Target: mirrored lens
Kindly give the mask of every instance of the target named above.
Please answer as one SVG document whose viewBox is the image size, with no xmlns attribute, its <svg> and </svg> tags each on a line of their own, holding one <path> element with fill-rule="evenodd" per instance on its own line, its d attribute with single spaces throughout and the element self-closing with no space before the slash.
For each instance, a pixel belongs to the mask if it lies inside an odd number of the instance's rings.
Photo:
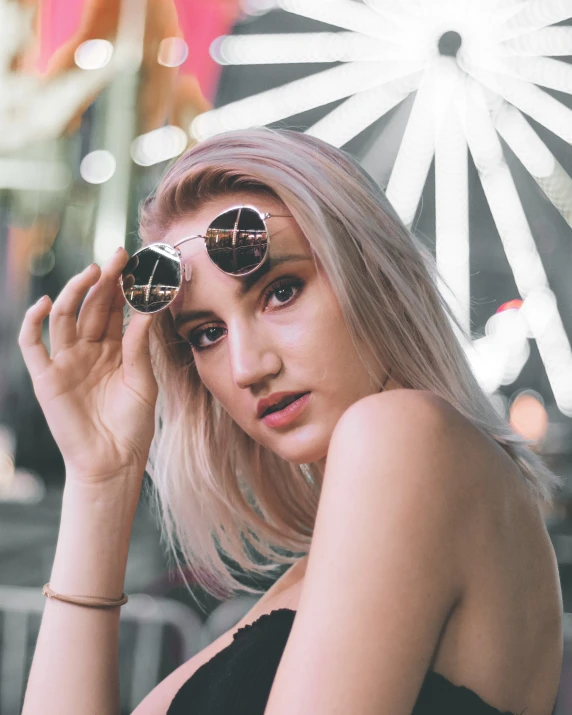
<svg viewBox="0 0 572 715">
<path fill-rule="evenodd" d="M 241 207 L 226 212 L 220 215 L 212 222 L 207 230 L 205 244 L 210 257 L 217 267 L 227 273 L 235 275 L 244 275 L 253 271 L 260 265 L 265 258 L 268 244 L 268 235 L 266 225 L 256 210 L 246 207 Z"/>
<path fill-rule="evenodd" d="M 123 292 L 127 301 L 136 311 L 144 313 L 153 313 L 161 310 L 168 306 L 175 298 L 181 287 L 181 265 L 178 252 L 168 244 L 154 244 L 138 251 L 131 257 L 121 275 L 121 281 Z"/>
</svg>

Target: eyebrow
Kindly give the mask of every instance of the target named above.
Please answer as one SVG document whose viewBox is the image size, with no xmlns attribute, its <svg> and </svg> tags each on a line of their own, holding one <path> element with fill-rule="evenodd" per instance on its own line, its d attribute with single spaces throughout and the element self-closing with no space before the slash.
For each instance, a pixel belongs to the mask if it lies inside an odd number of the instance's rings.
<svg viewBox="0 0 572 715">
<path fill-rule="evenodd" d="M 244 276 L 234 293 L 236 299 L 243 299 L 263 278 L 275 268 L 285 263 L 297 261 L 313 260 L 313 256 L 289 254 L 284 255 L 269 257 L 259 269 L 248 275 Z M 177 331 L 184 324 L 193 320 L 197 320 L 211 317 L 215 314 L 211 311 L 182 311 L 174 317 L 174 326 Z"/>
</svg>

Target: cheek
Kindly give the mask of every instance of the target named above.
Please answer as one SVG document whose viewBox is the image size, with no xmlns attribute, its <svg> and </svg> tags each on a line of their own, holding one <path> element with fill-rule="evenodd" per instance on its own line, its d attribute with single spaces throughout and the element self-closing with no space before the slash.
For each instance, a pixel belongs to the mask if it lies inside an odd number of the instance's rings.
<svg viewBox="0 0 572 715">
<path fill-rule="evenodd" d="M 208 366 L 202 365 L 200 359 L 196 361 L 196 366 L 197 372 L 201 381 L 208 391 L 218 400 L 223 404 L 226 404 L 225 395 L 226 391 L 225 386 L 226 382 L 224 377 L 221 373 L 221 370 L 212 364 Z"/>
<path fill-rule="evenodd" d="M 334 298 L 319 292 L 316 296 L 316 300 L 308 301 L 294 323 L 284 327 L 280 337 L 283 353 L 282 357 L 293 366 L 297 365 L 301 372 L 300 377 L 304 375 L 317 387 L 325 380 L 328 384 L 344 382 L 355 369 L 357 356 L 344 322 L 342 313 L 337 302 Z"/>
<path fill-rule="evenodd" d="M 328 300 L 323 302 L 320 310 L 315 317 L 315 331 L 309 337 L 312 347 L 313 358 L 315 362 L 316 368 L 320 370 L 321 376 L 325 375 L 329 384 L 336 384 L 341 391 L 343 384 L 350 384 L 353 378 L 359 371 L 361 362 L 348 331 L 340 308 L 335 296 L 331 295 Z"/>
<path fill-rule="evenodd" d="M 320 301 L 316 302 L 306 324 L 307 338 L 322 355 L 322 360 L 335 356 L 338 350 L 350 341 L 340 308 L 333 294 L 322 292 Z"/>
<path fill-rule="evenodd" d="M 315 282 L 310 299 L 305 302 L 297 326 L 301 333 L 300 337 L 314 344 L 322 351 L 328 352 L 328 346 L 333 342 L 338 342 L 341 336 L 345 336 L 347 332 L 345 328 L 343 317 L 337 299 L 330 286 L 328 279 L 324 276 Z"/>
<path fill-rule="evenodd" d="M 244 419 L 244 411 L 241 407 L 239 397 L 237 398 L 236 386 L 233 385 L 232 378 L 228 369 L 228 365 L 224 362 L 219 365 L 215 365 L 211 362 L 208 367 L 202 366 L 202 370 L 197 363 L 197 372 L 203 384 L 211 394 L 223 407 L 237 424 L 242 425 L 241 415 Z"/>
<path fill-rule="evenodd" d="M 305 292 L 301 297 L 300 306 L 293 309 L 293 318 L 289 318 L 287 311 L 285 314 L 284 329 L 283 333 L 288 339 L 288 344 L 300 341 L 319 344 L 321 351 L 326 343 L 345 330 L 342 314 L 336 297 L 325 275 L 315 275 L 307 281 Z M 287 337 L 290 332 L 291 338 Z"/>
</svg>

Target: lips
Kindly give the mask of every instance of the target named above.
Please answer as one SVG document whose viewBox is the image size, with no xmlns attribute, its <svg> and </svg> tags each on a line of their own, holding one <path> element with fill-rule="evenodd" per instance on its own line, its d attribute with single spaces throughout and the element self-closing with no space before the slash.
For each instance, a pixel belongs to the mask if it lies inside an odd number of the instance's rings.
<svg viewBox="0 0 572 715">
<path fill-rule="evenodd" d="M 298 398 L 307 393 L 299 393 L 288 396 L 279 402 L 266 409 L 262 415 L 263 416 L 280 410 L 298 399 Z"/>
</svg>

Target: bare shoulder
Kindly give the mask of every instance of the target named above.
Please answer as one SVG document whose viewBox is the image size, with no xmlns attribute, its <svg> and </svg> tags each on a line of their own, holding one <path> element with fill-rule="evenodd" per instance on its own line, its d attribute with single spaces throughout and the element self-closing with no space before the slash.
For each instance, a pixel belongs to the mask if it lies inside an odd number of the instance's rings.
<svg viewBox="0 0 572 715">
<path fill-rule="evenodd" d="M 372 394 L 353 403 L 343 414 L 339 422 L 357 419 L 374 420 L 374 426 L 387 426 L 387 421 L 398 425 L 404 423 L 418 425 L 450 426 L 454 423 L 458 423 L 459 427 L 466 424 L 481 434 L 474 424 L 447 400 L 439 395 L 428 390 L 421 390 L 405 388 L 397 388 L 386 392 Z"/>
<path fill-rule="evenodd" d="M 347 561 L 365 568 L 370 559 L 380 560 L 380 544 L 386 541 L 390 545 L 383 574 L 387 577 L 393 568 L 398 579 L 400 566 L 394 562 L 397 553 L 406 564 L 414 553 L 419 561 L 419 579 L 415 588 L 427 588 L 429 583 L 439 583 L 442 589 L 434 609 L 437 618 L 448 612 L 467 587 L 467 552 L 482 521 L 479 512 L 483 508 L 481 474 L 489 467 L 488 438 L 446 400 L 428 391 L 396 389 L 386 393 L 376 393 L 353 403 L 344 413 L 336 425 L 330 441 L 308 567 L 315 575 L 319 568 L 316 563 L 327 562 L 330 548 L 338 555 L 356 551 Z M 360 534 L 355 543 L 339 534 L 342 523 L 348 524 L 342 535 Z M 311 555 L 322 552 L 320 558 Z"/>
<path fill-rule="evenodd" d="M 328 461 L 338 460 L 341 454 L 348 454 L 348 459 L 361 460 L 361 455 L 370 463 L 384 465 L 379 471 L 393 481 L 397 475 L 403 488 L 409 486 L 420 494 L 438 489 L 445 489 L 451 502 L 471 504 L 471 497 L 482 490 L 482 474 L 491 468 L 490 461 L 498 459 L 504 452 L 498 444 L 444 398 L 430 391 L 400 388 L 367 396 L 351 405 L 338 421 L 331 438 Z"/>
<path fill-rule="evenodd" d="M 338 423 L 337 427 L 351 423 L 371 424 L 371 429 L 386 428 L 393 423 L 398 427 L 405 424 L 417 426 L 425 424 L 427 426 L 434 425 L 445 420 L 467 420 L 464 416 L 445 399 L 431 391 L 403 388 L 397 388 L 386 392 L 372 394 L 353 403 L 343 414 Z"/>
<path fill-rule="evenodd" d="M 369 396 L 350 405 L 336 425 L 330 441 L 306 573 L 293 627 L 269 698 L 268 715 L 296 712 L 324 713 L 337 711 L 410 713 L 428 668 L 438 649 L 444 626 L 467 591 L 467 534 L 471 529 L 477 469 L 466 468 L 467 447 L 473 450 L 476 430 L 442 399 L 428 392 L 401 389 Z M 293 681 L 297 684 L 295 694 L 290 693 Z"/>
</svg>

